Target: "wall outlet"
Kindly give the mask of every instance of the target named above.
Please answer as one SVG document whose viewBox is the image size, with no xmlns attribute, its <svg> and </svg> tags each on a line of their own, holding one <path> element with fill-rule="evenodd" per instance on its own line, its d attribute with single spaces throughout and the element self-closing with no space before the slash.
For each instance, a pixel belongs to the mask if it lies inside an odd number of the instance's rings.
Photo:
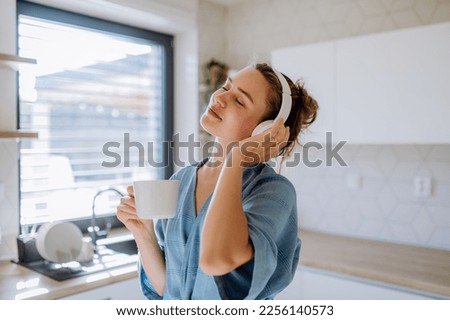
<svg viewBox="0 0 450 320">
<path fill-rule="evenodd" d="M 416 176 L 414 179 L 414 195 L 417 197 L 427 197 L 431 196 L 432 190 L 432 178 L 428 176 Z"/>
</svg>

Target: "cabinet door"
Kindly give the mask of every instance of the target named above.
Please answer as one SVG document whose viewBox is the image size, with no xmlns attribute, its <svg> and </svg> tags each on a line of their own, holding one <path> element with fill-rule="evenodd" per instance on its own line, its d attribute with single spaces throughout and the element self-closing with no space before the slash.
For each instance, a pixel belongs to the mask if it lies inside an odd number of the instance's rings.
<svg viewBox="0 0 450 320">
<path fill-rule="evenodd" d="M 316 121 L 312 124 L 303 137 L 300 138 L 302 143 L 313 141 L 324 143 L 327 131 L 331 132 L 335 130 L 334 117 L 335 89 L 335 64 L 334 60 L 335 52 L 335 44 L 331 42 L 320 43 L 290 48 L 273 50 L 271 57 L 271 61 L 273 66 L 286 75 L 291 78 L 294 82 L 299 79 L 305 81 L 305 86 L 313 97 L 318 101 L 319 107 L 318 115 Z"/>
<path fill-rule="evenodd" d="M 291 284 L 282 292 L 275 299 L 290 300 L 414 300 L 431 299 L 430 297 L 412 292 L 405 288 L 404 290 L 396 287 L 390 287 L 388 284 L 384 285 L 360 278 L 347 276 L 342 274 L 329 272 L 311 268 L 299 267 Z"/>
<path fill-rule="evenodd" d="M 450 128 L 449 124 L 450 114 L 450 23 L 446 23 L 340 40 L 336 42 L 337 130 L 340 140 L 347 140 L 352 143 L 450 143 Z"/>
<path fill-rule="evenodd" d="M 105 286 L 90 290 L 77 294 L 65 297 L 61 300 L 144 300 L 146 299 L 141 292 L 137 278 L 133 279 L 127 280 Z"/>
</svg>

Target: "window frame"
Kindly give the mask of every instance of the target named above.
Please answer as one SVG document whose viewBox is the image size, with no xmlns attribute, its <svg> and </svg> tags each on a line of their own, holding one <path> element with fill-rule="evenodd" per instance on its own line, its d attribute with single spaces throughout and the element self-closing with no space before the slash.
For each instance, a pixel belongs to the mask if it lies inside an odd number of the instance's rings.
<svg viewBox="0 0 450 320">
<path fill-rule="evenodd" d="M 19 34 L 18 31 L 20 15 L 26 15 L 49 20 L 74 25 L 83 28 L 98 30 L 105 33 L 117 34 L 131 37 L 147 39 L 159 44 L 163 50 L 162 59 L 163 76 L 162 83 L 162 102 L 161 119 L 163 123 L 162 141 L 170 142 L 173 140 L 174 128 L 174 60 L 173 35 L 157 32 L 99 18 L 82 14 L 76 13 L 22 0 L 17 0 L 16 21 L 17 38 L 16 41 L 17 45 L 16 49 L 18 53 Z M 173 160 L 173 150 L 170 148 L 162 148 L 162 157 L 168 164 L 163 171 L 163 178 L 166 179 L 170 178 L 174 171 Z M 113 212 L 109 215 L 97 216 L 97 224 L 102 225 L 111 224 L 112 228 L 123 227 L 123 225 L 117 218 Z M 83 232 L 87 232 L 87 228 L 91 225 L 91 217 L 68 220 L 78 225 Z M 20 130 L 20 105 L 19 90 L 17 90 L 16 113 L 16 127 Z M 20 233 L 27 233 L 32 226 L 20 225 L 20 212 L 19 219 Z M 19 164 L 19 207 L 20 209 L 21 194 L 20 190 L 21 186 L 21 170 Z M 19 87 L 18 76 L 17 78 L 16 87 Z"/>
</svg>

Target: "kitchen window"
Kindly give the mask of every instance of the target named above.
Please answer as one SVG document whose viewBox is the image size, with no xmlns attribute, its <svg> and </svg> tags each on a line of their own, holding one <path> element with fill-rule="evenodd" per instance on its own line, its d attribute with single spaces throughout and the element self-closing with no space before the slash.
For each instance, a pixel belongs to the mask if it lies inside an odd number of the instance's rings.
<svg viewBox="0 0 450 320">
<path fill-rule="evenodd" d="M 28 227 L 55 220 L 89 221 L 92 214 L 94 196 L 110 186 L 126 193 L 126 187 L 134 180 L 168 178 L 172 172 L 170 150 L 167 146 L 173 134 L 172 123 L 173 62 L 172 36 L 105 21 L 31 3 L 18 1 L 18 55 L 38 60 L 36 66 L 21 66 L 18 79 L 19 128 L 40 133 L 38 139 L 28 139 L 20 141 L 20 221 L 23 232 Z M 119 195 L 113 192 L 104 192 L 95 202 L 96 215 L 117 222 L 114 217 Z"/>
</svg>

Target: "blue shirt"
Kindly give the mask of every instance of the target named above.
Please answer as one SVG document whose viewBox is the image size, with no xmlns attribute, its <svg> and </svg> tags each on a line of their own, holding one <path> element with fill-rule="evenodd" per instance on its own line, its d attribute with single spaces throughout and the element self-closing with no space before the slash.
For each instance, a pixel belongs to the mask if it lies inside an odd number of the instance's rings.
<svg viewBox="0 0 450 320">
<path fill-rule="evenodd" d="M 139 263 L 139 273 L 141 288 L 147 299 L 200 299 L 204 300 L 223 299 L 272 299 L 292 281 L 298 263 L 300 251 L 300 241 L 298 237 L 296 194 L 293 185 L 284 177 L 278 174 L 267 163 L 245 168 L 243 172 L 242 201 L 248 224 L 249 234 L 254 250 L 254 257 L 248 262 L 227 274 L 220 276 L 213 276 L 203 273 L 199 266 L 199 255 L 201 231 L 210 201 L 210 195 L 196 216 L 195 194 L 197 171 L 203 162 L 182 169 L 170 178 L 180 180 L 180 187 L 176 217 L 172 219 L 157 220 L 155 230 L 159 244 L 165 255 L 166 271 L 166 283 L 163 297 L 158 295 L 147 277 L 141 264 Z"/>
</svg>

